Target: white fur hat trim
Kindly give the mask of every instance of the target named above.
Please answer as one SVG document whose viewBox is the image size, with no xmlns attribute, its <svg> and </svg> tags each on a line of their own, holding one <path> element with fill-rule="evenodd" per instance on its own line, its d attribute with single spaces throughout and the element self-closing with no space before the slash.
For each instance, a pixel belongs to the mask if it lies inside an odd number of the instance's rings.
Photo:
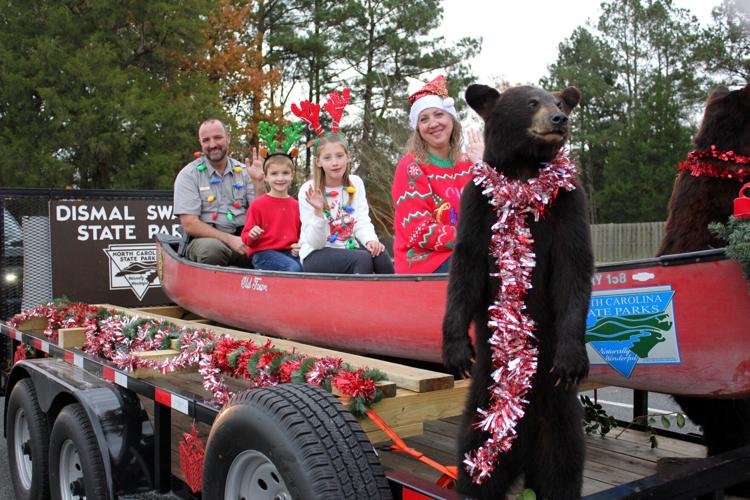
<svg viewBox="0 0 750 500">
<path fill-rule="evenodd" d="M 424 110 L 430 108 L 436 108 L 441 109 L 447 112 L 457 119 L 458 119 L 458 115 L 454 105 L 455 104 L 453 98 L 449 97 L 444 98 L 437 95 L 425 95 L 414 102 L 411 108 L 409 116 L 411 127 L 416 130 L 419 115 Z"/>
</svg>

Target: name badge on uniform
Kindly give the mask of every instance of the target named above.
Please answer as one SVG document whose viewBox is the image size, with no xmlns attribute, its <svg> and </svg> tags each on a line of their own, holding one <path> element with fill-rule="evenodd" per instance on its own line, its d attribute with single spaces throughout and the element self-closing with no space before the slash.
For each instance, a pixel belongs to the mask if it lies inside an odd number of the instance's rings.
<svg viewBox="0 0 750 500">
<path fill-rule="evenodd" d="M 201 191 L 209 191 L 210 189 L 210 187 L 208 186 L 200 186 L 199 189 Z"/>
</svg>

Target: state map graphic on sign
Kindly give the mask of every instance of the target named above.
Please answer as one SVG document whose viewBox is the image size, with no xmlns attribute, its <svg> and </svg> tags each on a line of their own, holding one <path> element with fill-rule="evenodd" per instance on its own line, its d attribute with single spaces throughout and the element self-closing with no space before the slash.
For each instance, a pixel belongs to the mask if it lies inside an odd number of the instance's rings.
<svg viewBox="0 0 750 500">
<path fill-rule="evenodd" d="M 675 293 L 670 286 L 660 286 L 593 292 L 586 324 L 585 340 L 591 364 L 608 364 L 626 378 L 630 376 L 636 364 L 667 364 L 680 363 L 680 358 L 675 324 L 673 298 Z"/>
<path fill-rule="evenodd" d="M 157 273 L 156 250 L 155 244 L 115 244 L 103 249 L 109 260 L 109 286 L 110 290 L 131 289 L 140 301 L 150 288 L 156 288 L 162 286 Z"/>
</svg>

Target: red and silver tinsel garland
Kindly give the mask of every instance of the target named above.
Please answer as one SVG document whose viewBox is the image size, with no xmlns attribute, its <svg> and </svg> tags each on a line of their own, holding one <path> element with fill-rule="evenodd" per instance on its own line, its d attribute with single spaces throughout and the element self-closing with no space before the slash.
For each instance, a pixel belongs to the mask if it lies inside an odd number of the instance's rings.
<svg viewBox="0 0 750 500">
<path fill-rule="evenodd" d="M 717 149 L 713 144 L 710 149 L 706 150 L 694 151 L 688 152 L 686 161 L 678 163 L 678 171 L 688 170 L 692 176 L 699 177 L 697 176 L 715 177 L 729 179 L 737 179 L 743 182 L 746 178 L 750 178 L 750 168 L 746 167 L 742 168 L 735 168 L 721 167 L 701 160 L 706 159 L 712 159 L 727 163 L 732 163 L 736 165 L 750 165 L 750 157 L 738 154 L 733 151 L 722 151 Z"/>
<path fill-rule="evenodd" d="M 84 352 L 109 360 L 120 369 L 131 371 L 141 367 L 167 373 L 197 365 L 203 381 L 203 387 L 212 394 L 214 401 L 222 406 L 233 396 L 225 380 L 225 375 L 243 379 L 247 388 L 257 388 L 291 382 L 295 373 L 310 356 L 280 351 L 269 340 L 264 344 L 256 344 L 249 340 L 238 340 L 228 336 L 220 336 L 208 329 L 181 328 L 166 321 L 143 319 L 109 311 L 100 316 L 98 307 L 77 303 L 48 303 L 18 314 L 9 323 L 15 327 L 32 318 L 45 318 L 47 323 L 44 333 L 51 340 L 56 339 L 58 328 L 84 327 L 86 340 L 82 348 Z M 342 394 L 361 401 L 365 405 L 370 404 L 380 397 L 372 374 L 365 376 L 363 369 L 351 371 L 340 358 L 326 357 L 314 360 L 309 370 L 302 375 L 309 384 L 326 387 L 334 387 Z M 154 361 L 135 355 L 140 352 L 159 350 L 173 339 L 179 339 L 179 354 L 163 361 Z M 258 357 L 251 366 L 250 361 L 254 356 Z M 275 360 L 288 357 L 280 362 Z"/>
<path fill-rule="evenodd" d="M 490 402 L 487 408 L 477 408 L 479 420 L 475 425 L 491 435 L 478 449 L 466 454 L 464 461 L 467 471 L 475 483 L 480 484 L 491 475 L 499 454 L 509 451 L 516 435 L 515 426 L 524 414 L 527 401 L 525 397 L 529 390 L 537 367 L 537 351 L 534 334 L 535 323 L 524 311 L 527 291 L 531 286 L 532 273 L 536 263 L 531 232 L 528 223 L 529 215 L 537 222 L 562 188 L 568 191 L 575 189 L 576 166 L 561 152 L 555 159 L 540 169 L 538 176 L 525 181 L 510 179 L 481 161 L 474 166 L 474 183 L 482 188 L 497 213 L 497 222 L 492 226 L 491 253 L 496 258 L 497 272 L 490 274 L 499 280 L 499 288 L 494 302 L 489 308 L 489 327 L 493 333 L 489 341 L 492 352 L 493 382 L 489 388 Z"/>
</svg>

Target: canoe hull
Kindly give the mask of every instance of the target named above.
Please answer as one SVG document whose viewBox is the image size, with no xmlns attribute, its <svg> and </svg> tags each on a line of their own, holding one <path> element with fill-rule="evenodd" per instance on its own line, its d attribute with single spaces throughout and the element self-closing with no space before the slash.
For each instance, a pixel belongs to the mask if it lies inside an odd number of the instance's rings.
<svg viewBox="0 0 750 500">
<path fill-rule="evenodd" d="M 697 261 L 689 259 L 670 261 L 663 259 L 604 266 L 595 273 L 586 337 L 591 367 L 589 380 L 604 384 L 674 394 L 721 397 L 750 396 L 750 337 L 747 323 L 750 318 L 750 294 L 738 263 L 725 259 L 711 258 Z M 196 314 L 227 325 L 320 346 L 355 352 L 440 363 L 441 357 L 441 327 L 448 285 L 445 275 L 364 276 L 279 273 L 202 265 L 180 259 L 168 244 L 157 245 L 163 290 L 175 303 Z"/>
</svg>

